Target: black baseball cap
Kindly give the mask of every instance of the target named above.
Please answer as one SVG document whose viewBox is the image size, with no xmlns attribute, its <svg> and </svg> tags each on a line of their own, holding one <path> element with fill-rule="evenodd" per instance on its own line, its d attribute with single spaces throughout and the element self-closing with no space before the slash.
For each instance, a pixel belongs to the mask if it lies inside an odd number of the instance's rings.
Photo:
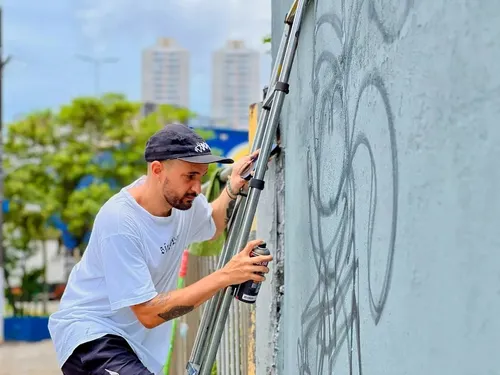
<svg viewBox="0 0 500 375">
<path fill-rule="evenodd" d="M 203 138 L 187 126 L 179 123 L 173 123 L 167 125 L 151 136 L 147 142 L 144 155 L 147 162 L 177 159 L 193 163 L 214 163 L 229 164 L 234 163 L 234 160 L 226 157 L 213 155 L 209 146 Z"/>
</svg>

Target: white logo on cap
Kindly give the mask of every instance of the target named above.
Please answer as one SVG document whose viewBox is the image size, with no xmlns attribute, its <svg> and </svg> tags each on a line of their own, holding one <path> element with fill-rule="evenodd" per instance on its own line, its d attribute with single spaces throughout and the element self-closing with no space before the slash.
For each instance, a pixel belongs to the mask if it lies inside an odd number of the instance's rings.
<svg viewBox="0 0 500 375">
<path fill-rule="evenodd" d="M 210 149 L 209 145 L 205 142 L 198 142 L 195 147 L 195 151 L 199 153 L 206 151 L 210 151 Z"/>
</svg>

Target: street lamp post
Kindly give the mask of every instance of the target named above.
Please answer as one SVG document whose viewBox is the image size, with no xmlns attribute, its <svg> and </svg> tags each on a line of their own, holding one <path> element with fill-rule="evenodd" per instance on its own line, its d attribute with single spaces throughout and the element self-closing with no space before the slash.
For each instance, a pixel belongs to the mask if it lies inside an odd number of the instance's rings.
<svg viewBox="0 0 500 375">
<path fill-rule="evenodd" d="M 81 60 L 88 63 L 92 64 L 94 67 L 94 83 L 95 95 L 99 95 L 100 85 L 100 71 L 101 65 L 106 64 L 110 64 L 118 62 L 119 59 L 114 57 L 96 58 L 89 56 L 81 54 L 77 54 L 76 57 Z"/>
<path fill-rule="evenodd" d="M 3 37 L 2 33 L 3 25 L 3 11 L 1 1 L 0 2 L 0 202 L 2 206 L 0 210 L 0 343 L 4 342 L 4 323 L 5 299 L 4 276 L 5 250 L 3 244 L 3 203 L 4 199 L 3 182 L 4 177 L 3 164 L 3 74 L 4 68 L 11 58 L 7 57 L 4 61 L 3 54 Z"/>
</svg>

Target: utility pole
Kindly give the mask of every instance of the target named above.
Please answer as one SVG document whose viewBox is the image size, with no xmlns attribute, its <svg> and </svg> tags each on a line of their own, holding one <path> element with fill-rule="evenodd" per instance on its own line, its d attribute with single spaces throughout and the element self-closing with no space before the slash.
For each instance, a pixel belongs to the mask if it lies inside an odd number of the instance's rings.
<svg viewBox="0 0 500 375">
<path fill-rule="evenodd" d="M 101 65 L 106 64 L 110 64 L 115 63 L 119 61 L 119 59 L 114 57 L 96 58 L 89 56 L 81 54 L 76 54 L 77 58 L 85 62 L 92 64 L 94 67 L 94 87 L 96 97 L 100 94 L 100 71 Z"/>
<path fill-rule="evenodd" d="M 3 11 L 1 1 L 0 2 L 0 202 L 2 206 L 0 210 L 0 343 L 4 342 L 4 323 L 5 297 L 4 278 L 5 250 L 3 244 L 3 217 L 4 197 L 3 182 L 4 178 L 3 163 L 3 76 L 4 68 L 9 61 L 10 57 L 3 59 Z"/>
</svg>

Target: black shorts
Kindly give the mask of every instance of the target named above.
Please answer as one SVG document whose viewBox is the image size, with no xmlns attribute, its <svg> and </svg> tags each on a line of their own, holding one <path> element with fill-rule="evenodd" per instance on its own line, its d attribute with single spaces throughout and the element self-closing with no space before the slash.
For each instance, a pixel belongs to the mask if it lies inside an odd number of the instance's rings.
<svg viewBox="0 0 500 375">
<path fill-rule="evenodd" d="M 77 347 L 62 367 L 62 371 L 64 375 L 154 375 L 140 361 L 135 353 L 124 338 L 114 335 L 105 335 L 105 336 L 83 344 Z"/>
</svg>

